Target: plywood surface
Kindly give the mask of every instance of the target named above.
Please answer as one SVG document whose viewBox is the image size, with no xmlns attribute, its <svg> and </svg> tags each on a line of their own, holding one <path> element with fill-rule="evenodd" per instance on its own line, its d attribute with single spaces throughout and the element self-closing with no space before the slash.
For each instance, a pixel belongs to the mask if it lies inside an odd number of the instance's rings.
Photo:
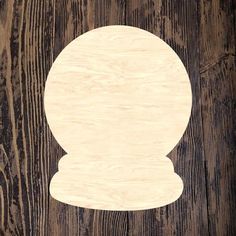
<svg viewBox="0 0 236 236">
<path fill-rule="evenodd" d="M 107 210 L 137 210 L 154 208 L 166 205 L 176 200 L 181 195 L 183 188 L 182 180 L 174 171 L 172 162 L 166 156 L 180 140 L 188 124 L 191 111 L 192 99 L 190 82 L 185 68 L 180 59 L 176 54 L 166 43 L 156 36 L 146 31 L 134 27 L 124 26 L 106 26 L 87 32 L 70 43 L 58 56 L 49 73 L 45 90 L 45 110 L 48 122 L 54 136 L 62 147 L 68 154 L 59 161 L 59 170 L 52 179 L 50 186 L 50 192 L 54 198 L 66 203 L 82 207 Z"/>
<path fill-rule="evenodd" d="M 0 213 L 0 235 L 50 235 L 56 236 L 73 235 L 143 235 L 147 236 L 166 235 L 235 235 L 236 199 L 235 153 L 234 136 L 235 124 L 234 120 L 235 108 L 235 22 L 234 1 L 178 0 L 167 1 L 157 0 L 131 0 L 72 1 L 68 0 L 16 1 L 10 0 L 0 2 L 0 154 Z M 150 210 L 121 212 L 94 210 L 70 206 L 54 200 L 49 193 L 49 184 L 52 177 L 58 170 L 58 162 L 65 153 L 53 137 L 45 118 L 43 101 L 46 78 L 53 62 L 66 45 L 83 33 L 97 27 L 116 24 L 126 24 L 148 30 L 161 38 L 175 50 L 187 69 L 193 89 L 193 107 L 189 125 L 183 138 L 168 156 L 174 164 L 175 171 L 183 179 L 184 187 L 182 195 L 176 202 L 165 207 Z"/>
</svg>

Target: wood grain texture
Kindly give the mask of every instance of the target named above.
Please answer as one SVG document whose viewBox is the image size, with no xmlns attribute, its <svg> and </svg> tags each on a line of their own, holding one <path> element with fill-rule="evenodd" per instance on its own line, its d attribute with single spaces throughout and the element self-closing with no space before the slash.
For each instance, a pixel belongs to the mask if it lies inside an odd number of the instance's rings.
<svg viewBox="0 0 236 236">
<path fill-rule="evenodd" d="M 236 214 L 235 209 L 236 186 L 235 167 L 235 11 L 235 0 L 173 0 L 111 0 L 41 0 L 15 0 L 1 0 L 0 5 L 0 149 L 0 212 L 1 210 L 0 235 L 103 235 L 136 235 L 140 236 L 159 235 L 227 235 L 231 236 L 236 234 L 235 223 Z M 137 26 L 155 33 L 172 46 L 184 63 L 189 73 L 195 98 L 191 122 L 185 136 L 176 148 L 169 155 L 174 163 L 176 172 L 184 176 L 186 189 L 181 199 L 174 205 L 155 210 L 135 212 L 118 212 L 96 211 L 64 205 L 50 198 L 48 190 L 50 179 L 57 170 L 58 160 L 65 154 L 52 136 L 46 123 L 43 107 L 43 94 L 46 77 L 54 59 L 67 44 L 82 33 L 94 28 L 111 24 L 127 24 Z"/>
<path fill-rule="evenodd" d="M 142 27 L 140 28 L 148 29 L 162 38 L 172 47 L 181 58 L 187 69 L 191 81 L 193 97 L 193 107 L 189 125 L 182 139 L 173 151 L 169 155 L 175 167 L 175 171 L 182 177 L 185 187 L 181 196 L 175 203 L 163 208 L 151 212 L 129 213 L 129 220 L 132 225 L 131 231 L 133 235 L 155 235 L 154 231 L 159 235 L 208 235 L 207 206 L 205 186 L 205 177 L 204 158 L 202 134 L 201 119 L 200 86 L 198 44 L 199 37 L 198 26 L 198 5 L 196 1 L 130 1 L 128 5 L 127 24 Z"/>
<path fill-rule="evenodd" d="M 45 234 L 47 231 L 46 225 L 48 221 L 48 202 L 49 162 L 50 158 L 44 158 L 50 156 L 51 151 L 52 137 L 47 126 L 43 115 L 42 96 L 44 88 L 44 84 L 52 59 L 52 38 L 47 36 L 52 35 L 52 22 L 53 10 L 51 2 L 41 2 L 1 1 L 1 16 L 0 32 L 1 38 L 0 49 L 1 59 L 0 58 L 1 69 L 1 160 L 1 231 L 3 235 L 30 235 Z M 42 20 L 47 17 L 47 21 Z"/>
<path fill-rule="evenodd" d="M 236 211 L 236 168 L 235 119 L 236 99 L 235 95 L 236 87 L 235 28 L 235 1 L 201 1 L 200 36 L 201 34 L 200 47 L 201 101 L 202 105 L 203 133 L 204 148 L 206 163 L 207 196 L 208 206 L 209 231 L 213 235 L 235 235 L 236 231 L 236 225 L 235 221 Z"/>
<path fill-rule="evenodd" d="M 81 34 L 87 31 L 97 27 L 112 24 L 125 24 L 125 1 L 121 0 L 107 0 L 95 1 L 91 0 L 85 1 L 75 1 L 65 0 L 61 1 L 57 0 L 54 4 L 54 15 L 55 19 L 54 28 L 54 41 L 53 54 L 55 59 L 68 43 Z M 120 213 L 116 212 L 96 211 L 89 209 L 78 208 L 65 205 L 55 200 L 50 197 L 49 202 L 49 226 L 48 235 L 66 235 L 64 234 L 73 235 L 99 235 L 98 232 L 102 235 L 125 235 L 127 231 L 127 213 L 125 212 Z M 50 159 L 50 176 L 52 177 L 57 170 L 59 160 L 66 152 L 59 152 L 59 156 L 55 156 Z M 116 222 L 116 228 L 112 227 L 113 222 Z M 71 222 L 78 222 L 77 227 Z M 61 148 L 57 145 L 57 150 Z M 65 210 L 68 212 L 65 214 Z M 59 224 L 58 222 L 64 222 Z M 67 10 L 69 7 L 70 11 Z"/>
<path fill-rule="evenodd" d="M 185 67 L 177 55 L 163 40 L 147 31 L 135 27 L 117 26 L 100 27 L 84 34 L 72 41 L 59 55 L 53 64 L 46 80 L 44 102 L 47 121 L 54 136 L 60 145 L 67 153 L 60 161 L 58 165 L 59 170 L 53 177 L 50 184 L 50 193 L 57 200 L 80 207 L 109 210 L 137 210 L 155 208 L 174 202 L 181 194 L 183 190 L 183 184 L 181 178 L 174 171 L 173 164 L 166 156 L 180 140 L 188 124 L 192 105 L 191 85 Z"/>
</svg>

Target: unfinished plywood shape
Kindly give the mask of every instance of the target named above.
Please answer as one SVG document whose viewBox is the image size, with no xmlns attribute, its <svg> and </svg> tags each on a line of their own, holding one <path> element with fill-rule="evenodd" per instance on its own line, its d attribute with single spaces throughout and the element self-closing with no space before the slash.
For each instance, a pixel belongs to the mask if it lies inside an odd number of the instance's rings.
<svg viewBox="0 0 236 236">
<path fill-rule="evenodd" d="M 59 162 L 59 170 L 53 177 L 50 184 L 50 193 L 56 199 L 62 202 L 80 207 L 109 210 L 137 210 L 154 208 L 163 206 L 173 202 L 180 197 L 183 189 L 183 183 L 181 179 L 174 171 L 172 162 L 166 156 L 175 146 L 183 135 L 190 117 L 192 101 L 191 88 L 188 76 L 184 66 L 178 56 L 166 43 L 156 36 L 146 31 L 137 28 L 126 26 L 110 26 L 100 28 L 87 32 L 70 43 L 60 54 L 53 64 L 47 79 L 45 93 L 45 109 L 48 123 L 53 134 L 59 143 L 67 153 Z"/>
</svg>

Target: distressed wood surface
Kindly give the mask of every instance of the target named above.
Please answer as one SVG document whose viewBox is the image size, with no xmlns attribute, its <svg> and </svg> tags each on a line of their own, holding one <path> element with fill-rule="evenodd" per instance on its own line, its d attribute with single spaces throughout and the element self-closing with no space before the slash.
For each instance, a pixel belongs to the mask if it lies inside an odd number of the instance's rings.
<svg viewBox="0 0 236 236">
<path fill-rule="evenodd" d="M 132 235 L 208 235 L 207 204 L 206 197 L 204 157 L 203 146 L 201 120 L 202 120 L 200 100 L 200 87 L 198 45 L 199 38 L 198 23 L 198 5 L 196 1 L 182 1 L 144 1 L 129 1 L 127 8 L 127 24 L 137 26 L 144 29 L 148 29 L 162 38 L 172 47 L 182 60 L 188 72 L 192 86 L 193 100 L 192 114 L 190 120 L 190 122 L 182 139 L 173 151 L 169 155 L 175 167 L 175 171 L 180 175 L 184 183 L 184 190 L 180 198 L 174 203 L 168 206 L 149 212 L 146 211 L 138 213 L 134 212 L 129 212 L 129 221 L 132 227 L 130 231 Z"/>
<path fill-rule="evenodd" d="M 236 102 L 236 79 L 235 38 L 235 1 L 228 1 L 201 1 L 200 16 L 200 64 L 201 86 L 202 119 L 203 129 L 203 137 L 205 158 L 208 211 L 209 231 L 213 235 L 236 235 L 236 223 L 235 219 L 236 213 L 236 132 L 235 116 Z"/>
<path fill-rule="evenodd" d="M 136 236 L 163 235 L 230 235 L 235 235 L 236 200 L 235 103 L 235 0 L 229 0 L 172 0 L 128 0 L 47 0 L 15 0 L 1 0 L 0 5 L 0 175 L 0 235 L 73 235 L 132 235 Z M 191 121 L 183 138 L 169 155 L 175 166 L 175 170 L 183 179 L 185 186 L 183 194 L 176 203 L 163 208 L 146 211 L 131 212 L 97 211 L 69 206 L 58 202 L 51 198 L 48 191 L 50 179 L 57 170 L 58 161 L 65 154 L 53 137 L 46 122 L 43 106 L 44 87 L 48 72 L 55 58 L 66 45 L 82 33 L 97 27 L 112 24 L 127 24 L 149 30 L 162 38 L 177 52 L 188 70 L 192 86 L 194 99 Z"/>
</svg>

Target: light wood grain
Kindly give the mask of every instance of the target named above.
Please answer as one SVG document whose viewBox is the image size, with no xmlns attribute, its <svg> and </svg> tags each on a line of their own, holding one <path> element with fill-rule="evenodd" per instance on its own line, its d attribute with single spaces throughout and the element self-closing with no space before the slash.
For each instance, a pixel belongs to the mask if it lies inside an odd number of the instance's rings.
<svg viewBox="0 0 236 236">
<path fill-rule="evenodd" d="M 137 28 L 125 26 L 110 26 L 93 30 L 77 38 L 65 48 L 55 61 L 47 78 L 45 93 L 45 109 L 49 125 L 56 139 L 68 154 L 59 161 L 59 171 L 54 176 L 50 185 L 50 192 L 53 197 L 68 204 L 90 208 L 112 210 L 135 210 L 146 209 L 163 206 L 174 201 L 181 195 L 183 188 L 182 180 L 174 171 L 172 162 L 165 156 L 178 142 L 187 126 L 191 110 L 191 88 L 187 73 L 181 61 L 171 48 L 162 40 L 146 31 Z"/>
</svg>

